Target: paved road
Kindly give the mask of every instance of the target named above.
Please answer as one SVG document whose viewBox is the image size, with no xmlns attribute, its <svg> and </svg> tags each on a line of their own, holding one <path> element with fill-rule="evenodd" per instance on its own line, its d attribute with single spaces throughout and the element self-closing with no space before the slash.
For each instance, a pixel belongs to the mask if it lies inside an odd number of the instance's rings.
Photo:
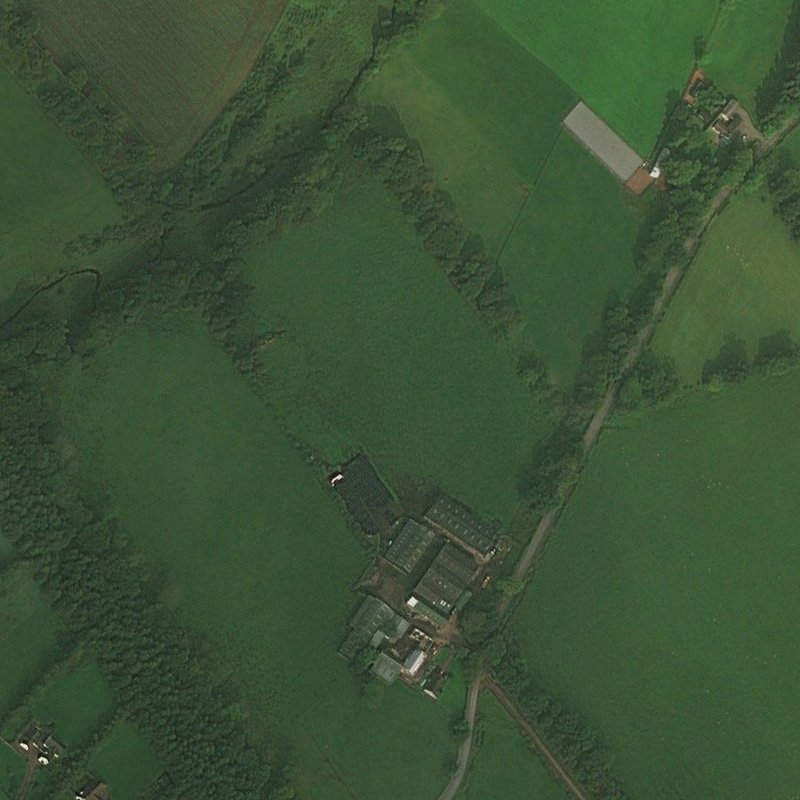
<svg viewBox="0 0 800 800">
<path fill-rule="evenodd" d="M 536 730 L 518 708 L 510 697 L 505 693 L 501 687 L 489 678 L 486 683 L 486 688 L 493 693 L 505 710 L 520 726 L 536 750 L 540 753 L 555 775 L 561 781 L 572 796 L 578 800 L 590 800 L 590 798 L 571 777 L 554 753 L 549 749 Z"/>
<path fill-rule="evenodd" d="M 481 672 L 469 686 L 465 708 L 465 718 L 469 727 L 468 737 L 460 745 L 457 758 L 457 767 L 447 786 L 437 800 L 453 800 L 460 788 L 470 763 L 474 739 L 475 727 L 475 720 L 479 695 L 482 688 L 485 675 Z"/>
</svg>

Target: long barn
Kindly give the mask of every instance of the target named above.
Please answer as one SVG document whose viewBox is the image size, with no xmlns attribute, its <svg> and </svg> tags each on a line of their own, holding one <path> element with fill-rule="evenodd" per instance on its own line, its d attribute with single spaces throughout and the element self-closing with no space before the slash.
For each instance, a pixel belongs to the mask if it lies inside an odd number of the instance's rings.
<svg viewBox="0 0 800 800">
<path fill-rule="evenodd" d="M 639 155 L 612 129 L 582 101 L 579 101 L 563 120 L 564 126 L 623 183 L 627 181 L 644 165 L 644 159 Z"/>
</svg>

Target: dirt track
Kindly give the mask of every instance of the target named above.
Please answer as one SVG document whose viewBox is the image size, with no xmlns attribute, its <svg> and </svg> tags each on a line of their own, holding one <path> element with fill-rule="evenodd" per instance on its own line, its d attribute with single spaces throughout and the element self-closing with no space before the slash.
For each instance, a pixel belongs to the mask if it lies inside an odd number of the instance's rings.
<svg viewBox="0 0 800 800">
<path fill-rule="evenodd" d="M 469 766 L 474 739 L 475 720 L 479 695 L 483 685 L 484 675 L 480 673 L 469 686 L 465 708 L 465 718 L 469 727 L 469 732 L 467 737 L 460 745 L 457 758 L 457 767 L 447 786 L 439 796 L 438 800 L 453 800 L 459 789 Z"/>
<path fill-rule="evenodd" d="M 569 792 L 577 800 L 591 800 L 571 777 L 559 760 L 547 746 L 536 730 L 524 716 L 507 694 L 490 677 L 486 684 L 486 688 L 493 693 L 505 710 L 519 725 L 531 743 L 544 759 L 554 774 L 564 785 Z"/>
</svg>

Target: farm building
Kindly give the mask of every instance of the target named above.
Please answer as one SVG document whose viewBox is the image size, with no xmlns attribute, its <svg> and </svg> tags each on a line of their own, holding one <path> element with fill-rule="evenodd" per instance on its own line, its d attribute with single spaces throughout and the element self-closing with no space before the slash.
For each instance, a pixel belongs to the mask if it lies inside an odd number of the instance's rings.
<svg viewBox="0 0 800 800">
<path fill-rule="evenodd" d="M 409 575 L 429 551 L 436 537 L 432 530 L 412 519 L 408 519 L 402 525 L 394 540 L 385 555 L 385 559 L 404 573 Z"/>
<path fill-rule="evenodd" d="M 75 792 L 75 800 L 109 800 L 110 795 L 107 784 L 98 780 L 92 779 L 85 782 L 82 787 Z"/>
<path fill-rule="evenodd" d="M 413 599 L 420 600 L 443 616 L 449 616 L 469 595 L 468 589 L 475 577 L 477 565 L 471 556 L 448 542 L 442 548 L 413 591 Z"/>
<path fill-rule="evenodd" d="M 61 757 L 64 752 L 64 745 L 58 740 L 36 720 L 31 720 L 22 730 L 17 738 L 17 747 L 26 758 L 35 757 L 39 764 L 44 766 Z"/>
<path fill-rule="evenodd" d="M 441 495 L 425 514 L 425 520 L 435 528 L 452 538 L 456 539 L 469 550 L 482 557 L 492 554 L 497 545 L 498 537 L 492 526 L 482 520 L 467 507 L 454 499 Z"/>
<path fill-rule="evenodd" d="M 366 454 L 360 453 L 342 467 L 341 471 L 331 478 L 331 483 L 343 499 L 349 512 L 360 526 L 369 534 L 374 534 L 393 523 L 397 516 L 394 509 L 394 497 L 379 476 Z"/>
<path fill-rule="evenodd" d="M 393 683 L 401 673 L 404 666 L 386 653 L 382 652 L 373 664 L 371 668 L 372 673 L 382 681 L 389 685 Z"/>
<path fill-rule="evenodd" d="M 564 127 L 600 161 L 623 183 L 629 180 L 644 164 L 644 160 L 612 129 L 583 102 L 579 101 L 563 120 Z"/>
<path fill-rule="evenodd" d="M 440 628 L 444 627 L 447 623 L 448 619 L 417 597 L 413 595 L 406 601 L 406 605 L 414 612 Z"/>
<path fill-rule="evenodd" d="M 349 623 L 350 631 L 338 651 L 343 657 L 349 660 L 353 659 L 360 650 L 369 645 L 376 647 L 385 641 L 397 639 L 403 636 L 409 627 L 409 622 L 391 609 L 386 603 L 373 596 L 366 596 L 361 605 Z"/>
<path fill-rule="evenodd" d="M 440 697 L 449 674 L 439 667 L 435 667 L 428 676 L 423 686 L 423 690 L 425 694 L 434 699 L 438 699 Z"/>
</svg>

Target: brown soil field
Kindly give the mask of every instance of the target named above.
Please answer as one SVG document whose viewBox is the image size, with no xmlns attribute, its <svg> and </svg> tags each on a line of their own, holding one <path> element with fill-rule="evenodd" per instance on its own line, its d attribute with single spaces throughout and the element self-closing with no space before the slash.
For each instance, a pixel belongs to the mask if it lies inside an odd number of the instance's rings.
<svg viewBox="0 0 800 800">
<path fill-rule="evenodd" d="M 289 0 L 139 0 L 34 0 L 42 21 L 41 39 L 60 63 L 71 65 L 81 62 L 120 108 L 132 119 L 147 140 L 156 147 L 160 166 L 174 161 L 189 149 L 240 86 L 284 12 Z"/>
</svg>

